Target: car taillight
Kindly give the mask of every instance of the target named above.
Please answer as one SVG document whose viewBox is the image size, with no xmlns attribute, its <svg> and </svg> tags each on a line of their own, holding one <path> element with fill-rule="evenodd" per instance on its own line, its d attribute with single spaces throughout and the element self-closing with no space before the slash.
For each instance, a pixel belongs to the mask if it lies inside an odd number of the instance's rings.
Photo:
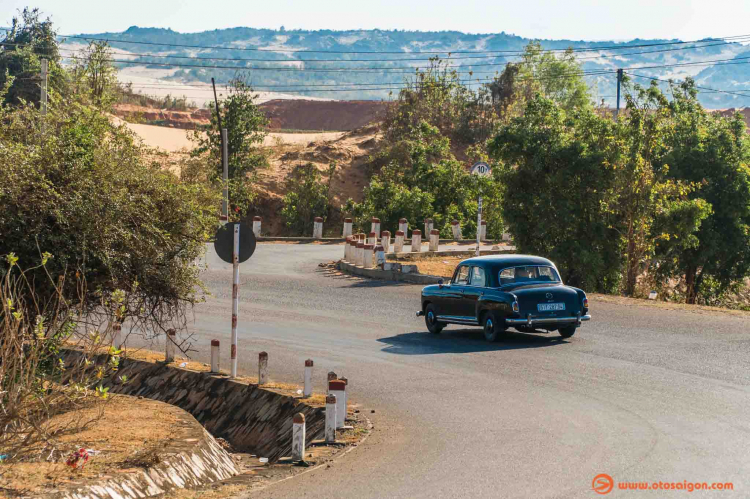
<svg viewBox="0 0 750 499">
<path fill-rule="evenodd" d="M 513 312 L 518 313 L 519 311 L 519 305 L 517 301 L 514 301 L 512 305 L 512 308 Z"/>
<path fill-rule="evenodd" d="M 588 308 L 589 306 L 588 299 L 585 297 L 583 300 L 583 306 L 584 308 Z"/>
</svg>

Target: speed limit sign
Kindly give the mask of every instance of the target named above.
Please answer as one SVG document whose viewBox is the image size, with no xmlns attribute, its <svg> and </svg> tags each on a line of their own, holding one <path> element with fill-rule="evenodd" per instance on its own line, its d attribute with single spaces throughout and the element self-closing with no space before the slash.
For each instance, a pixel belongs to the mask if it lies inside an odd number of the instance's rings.
<svg viewBox="0 0 750 499">
<path fill-rule="evenodd" d="M 491 173 L 491 169 L 489 165 L 485 162 L 476 162 L 472 167 L 470 172 L 474 175 L 483 176 L 489 176 Z"/>
</svg>

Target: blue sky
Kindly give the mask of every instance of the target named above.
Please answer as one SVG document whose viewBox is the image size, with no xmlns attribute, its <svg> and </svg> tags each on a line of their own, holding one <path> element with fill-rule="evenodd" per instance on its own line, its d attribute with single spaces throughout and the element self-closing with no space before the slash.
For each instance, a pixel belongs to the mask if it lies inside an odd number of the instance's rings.
<svg viewBox="0 0 750 499">
<path fill-rule="evenodd" d="M 87 33 L 124 30 L 131 26 L 171 28 L 184 33 L 240 26 L 277 28 L 283 25 L 288 29 L 363 29 L 454 30 L 475 33 L 505 32 L 533 38 L 557 38 L 595 40 L 626 40 L 636 38 L 679 38 L 683 40 L 750 34 L 750 0 L 604 0 L 530 1 L 506 0 L 370 0 L 295 0 L 224 0 L 217 2 L 190 0 L 175 1 L 131 0 L 123 1 L 101 0 L 29 0 L 3 0 L 0 4 L 0 25 L 7 25 L 18 9 L 28 5 L 38 7 L 51 17 L 62 34 Z"/>
</svg>

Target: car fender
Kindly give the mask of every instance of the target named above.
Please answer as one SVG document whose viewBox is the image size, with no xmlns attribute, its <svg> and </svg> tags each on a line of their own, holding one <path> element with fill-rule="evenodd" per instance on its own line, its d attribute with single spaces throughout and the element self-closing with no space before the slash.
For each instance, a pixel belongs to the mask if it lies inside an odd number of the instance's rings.
<svg viewBox="0 0 750 499">
<path fill-rule="evenodd" d="M 477 299 L 476 312 L 476 317 L 478 321 L 483 312 L 490 311 L 496 311 L 502 318 L 512 314 L 512 305 L 514 298 L 512 294 L 493 290 L 489 290 Z"/>
</svg>

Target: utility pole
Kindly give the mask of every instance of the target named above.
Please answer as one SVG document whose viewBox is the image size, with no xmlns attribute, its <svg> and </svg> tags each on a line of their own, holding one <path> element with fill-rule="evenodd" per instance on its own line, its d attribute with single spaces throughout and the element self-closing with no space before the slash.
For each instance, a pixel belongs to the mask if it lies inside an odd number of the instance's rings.
<svg viewBox="0 0 750 499">
<path fill-rule="evenodd" d="M 615 117 L 616 119 L 619 115 L 620 106 L 621 86 L 623 75 L 623 70 L 618 68 L 617 73 L 617 103 Z"/>
<path fill-rule="evenodd" d="M 40 105 L 42 116 L 46 116 L 47 112 L 47 101 L 48 67 L 48 59 L 41 59 L 41 92 Z"/>
<path fill-rule="evenodd" d="M 214 77 L 211 78 L 215 102 L 215 107 L 218 125 L 221 138 L 221 148 L 223 172 L 223 182 L 224 186 L 223 190 L 222 207 L 220 219 L 222 223 L 228 223 L 228 159 L 227 130 L 222 127 L 222 123 L 221 116 L 218 104 L 218 100 L 216 91 Z"/>
</svg>

